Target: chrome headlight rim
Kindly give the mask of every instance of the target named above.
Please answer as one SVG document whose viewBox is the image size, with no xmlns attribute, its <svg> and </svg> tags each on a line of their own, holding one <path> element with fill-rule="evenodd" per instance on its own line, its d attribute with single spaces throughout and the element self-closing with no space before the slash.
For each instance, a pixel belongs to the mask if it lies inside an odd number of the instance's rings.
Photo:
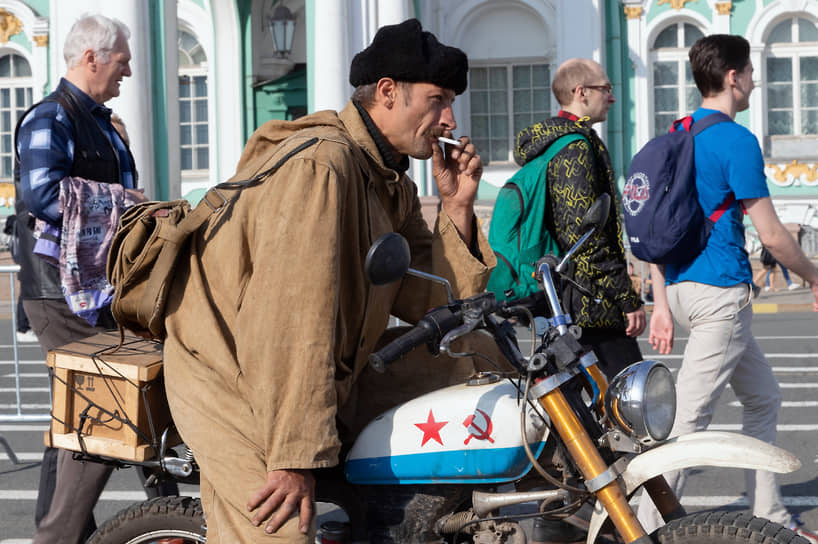
<svg viewBox="0 0 818 544">
<path fill-rule="evenodd" d="M 605 409 L 612 423 L 625 434 L 645 445 L 650 446 L 660 443 L 667 439 L 672 429 L 676 408 L 675 385 L 671 372 L 663 363 L 652 360 L 636 362 L 624 369 L 612 379 L 605 396 Z"/>
</svg>

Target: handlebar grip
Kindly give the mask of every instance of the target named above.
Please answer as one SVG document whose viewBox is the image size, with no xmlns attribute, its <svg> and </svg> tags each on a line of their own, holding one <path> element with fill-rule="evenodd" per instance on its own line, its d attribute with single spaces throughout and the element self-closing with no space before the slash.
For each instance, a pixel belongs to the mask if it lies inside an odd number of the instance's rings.
<svg viewBox="0 0 818 544">
<path fill-rule="evenodd" d="M 369 364 L 378 372 L 384 372 L 387 365 L 393 362 L 413 349 L 418 346 L 434 339 L 436 335 L 436 331 L 431 328 L 422 320 L 418 325 L 409 330 L 409 331 L 391 342 L 375 353 L 370 354 L 369 359 Z"/>
<path fill-rule="evenodd" d="M 373 369 L 379 372 L 384 372 L 387 365 L 393 362 L 416 347 L 425 343 L 438 342 L 449 331 L 462 323 L 462 313 L 454 312 L 447 307 L 440 307 L 428 313 L 417 325 L 376 352 L 369 355 L 369 362 Z"/>
</svg>

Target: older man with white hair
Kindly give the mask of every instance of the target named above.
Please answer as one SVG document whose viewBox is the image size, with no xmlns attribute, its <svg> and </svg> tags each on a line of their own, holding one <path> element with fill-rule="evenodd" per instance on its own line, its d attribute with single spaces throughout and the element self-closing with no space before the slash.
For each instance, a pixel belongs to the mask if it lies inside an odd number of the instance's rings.
<svg viewBox="0 0 818 544">
<path fill-rule="evenodd" d="M 61 228 L 63 211 L 59 206 L 60 181 L 68 177 L 120 185 L 135 194 L 137 176 L 132 153 L 110 122 L 111 111 L 103 104 L 120 93 L 121 79 L 130 76 L 129 30 L 123 23 L 100 15 L 86 15 L 79 19 L 68 33 L 64 48 L 67 71 L 55 91 L 25 113 L 18 124 L 15 137 L 16 162 L 15 175 L 18 223 L 21 233 L 21 273 L 32 279 L 22 294 L 25 311 L 44 351 L 87 337 L 116 326 L 108 306 L 103 306 L 93 324 L 71 311 L 61 290 L 59 272 L 34 254 L 33 223 L 38 219 L 56 229 Z M 45 448 L 35 520 L 38 528 L 33 541 L 38 544 L 74 544 L 85 541 L 94 529 L 93 508 L 112 471 L 108 466 L 95 463 L 83 463 L 73 460 L 71 452 Z"/>
</svg>

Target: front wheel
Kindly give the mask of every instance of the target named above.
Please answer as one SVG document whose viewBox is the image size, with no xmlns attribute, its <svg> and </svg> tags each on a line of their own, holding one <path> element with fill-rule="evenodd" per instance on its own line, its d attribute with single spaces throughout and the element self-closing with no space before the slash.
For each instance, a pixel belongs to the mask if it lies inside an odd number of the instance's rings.
<svg viewBox="0 0 818 544">
<path fill-rule="evenodd" d="M 136 504 L 122 510 L 113 518 L 102 524 L 85 544 L 204 544 L 206 531 L 204 517 L 200 500 L 189 497 L 170 496 L 172 497 L 160 497 Z"/>
<path fill-rule="evenodd" d="M 762 544 L 809 544 L 809 541 L 779 524 L 746 513 L 717 511 L 693 514 L 670 522 L 656 531 L 652 536 L 654 542 L 662 544 L 712 544 L 752 542 Z"/>
</svg>

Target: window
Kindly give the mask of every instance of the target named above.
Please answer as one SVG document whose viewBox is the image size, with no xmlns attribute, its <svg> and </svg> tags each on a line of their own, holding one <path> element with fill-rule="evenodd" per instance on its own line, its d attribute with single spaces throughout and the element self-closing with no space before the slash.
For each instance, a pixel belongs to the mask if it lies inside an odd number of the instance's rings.
<svg viewBox="0 0 818 544">
<path fill-rule="evenodd" d="M 471 128 L 471 136 L 482 157 L 488 161 L 508 162 L 513 161 L 513 150 L 518 132 L 524 128 L 545 118 L 550 115 L 550 72 L 548 64 L 517 64 L 513 65 L 471 67 L 469 71 L 470 76 Z"/>
<path fill-rule="evenodd" d="M 656 38 L 651 53 L 653 78 L 654 136 L 667 132 L 673 121 L 691 113 L 700 105 L 701 97 L 693 79 L 688 57 L 688 49 L 704 34 L 692 24 L 679 22 L 667 27 Z"/>
<path fill-rule="evenodd" d="M 30 65 L 24 57 L 13 53 L 0 56 L 0 181 L 13 182 L 13 173 L 14 155 L 13 144 L 14 132 L 18 119 L 32 104 L 32 74 Z"/>
<path fill-rule="evenodd" d="M 804 18 L 793 17 L 778 23 L 770 32 L 767 40 L 766 73 L 767 112 L 768 132 L 769 136 L 818 136 L 818 29 L 814 23 Z"/>
<path fill-rule="evenodd" d="M 207 70 L 206 56 L 199 42 L 189 33 L 179 29 L 179 106 L 181 157 L 180 164 L 182 171 L 208 170 L 209 165 L 209 132 Z"/>
</svg>

